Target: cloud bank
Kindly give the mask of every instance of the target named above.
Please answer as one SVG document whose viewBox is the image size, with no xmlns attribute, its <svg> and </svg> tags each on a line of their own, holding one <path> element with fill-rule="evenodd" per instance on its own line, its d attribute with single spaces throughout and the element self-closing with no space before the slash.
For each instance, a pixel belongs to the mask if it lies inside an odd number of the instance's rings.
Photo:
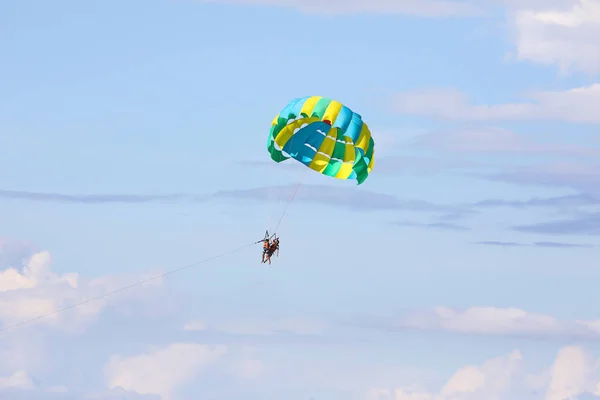
<svg viewBox="0 0 600 400">
<path fill-rule="evenodd" d="M 579 346 L 567 346 L 560 349 L 551 367 L 541 371 L 529 372 L 526 368 L 525 359 L 521 351 L 515 350 L 506 355 L 492 358 L 478 365 L 468 365 L 459 369 L 437 389 L 431 387 L 418 389 L 409 387 L 385 388 L 372 388 L 366 395 L 367 400 L 516 400 L 541 400 L 590 399 L 600 397 L 600 362 L 594 358 L 588 350 Z"/>
</svg>

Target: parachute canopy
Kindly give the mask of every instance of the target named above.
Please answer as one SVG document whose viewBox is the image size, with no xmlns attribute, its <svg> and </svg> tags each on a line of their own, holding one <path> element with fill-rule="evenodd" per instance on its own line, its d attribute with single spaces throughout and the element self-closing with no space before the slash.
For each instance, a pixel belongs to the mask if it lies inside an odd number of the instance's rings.
<svg viewBox="0 0 600 400">
<path fill-rule="evenodd" d="M 362 117 L 337 101 L 319 96 L 309 96 L 293 100 L 273 119 L 267 147 L 272 159 L 277 163 L 293 158 L 313 170 L 325 175 L 344 180 L 356 179 L 359 185 L 366 180 L 372 170 L 374 163 L 374 141 L 367 125 L 362 121 Z"/>
</svg>

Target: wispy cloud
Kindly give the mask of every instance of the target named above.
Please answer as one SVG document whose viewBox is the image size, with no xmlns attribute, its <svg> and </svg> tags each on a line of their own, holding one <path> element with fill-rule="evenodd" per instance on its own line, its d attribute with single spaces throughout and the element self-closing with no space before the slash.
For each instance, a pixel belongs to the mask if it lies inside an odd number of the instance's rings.
<svg viewBox="0 0 600 400">
<path fill-rule="evenodd" d="M 561 121 L 596 124 L 600 124 L 600 116 L 597 112 L 596 104 L 600 103 L 600 84 L 594 84 L 587 87 L 581 87 L 563 91 L 544 91 L 529 93 L 527 97 L 531 98 L 531 101 L 514 103 L 475 105 L 471 104 L 465 94 L 455 89 L 434 89 L 410 92 L 397 95 L 393 101 L 395 109 L 401 113 L 431 117 L 448 120 L 488 121 L 495 120 L 538 120 Z"/>
<path fill-rule="evenodd" d="M 534 245 L 539 247 L 558 248 L 589 248 L 598 247 L 590 244 L 574 244 L 570 243 L 554 242 L 534 242 Z"/>
<path fill-rule="evenodd" d="M 405 200 L 392 195 L 364 190 L 356 187 L 346 188 L 321 185 L 301 185 L 293 201 L 328 205 L 334 207 L 343 207 L 352 209 L 356 211 L 372 211 L 403 210 L 421 212 L 455 212 L 463 209 L 458 206 L 436 204 L 419 200 Z M 248 189 L 218 191 L 214 194 L 214 198 L 231 198 L 257 200 L 266 200 L 270 191 L 274 191 L 276 197 L 287 198 L 296 187 L 291 185 L 288 186 L 263 187 Z"/>
<path fill-rule="evenodd" d="M 442 331 L 466 334 L 512 336 L 537 337 L 556 337 L 600 340 L 600 321 L 589 320 L 562 321 L 548 315 L 530 312 L 516 308 L 480 307 L 473 307 L 461 310 L 439 306 L 428 310 L 416 310 L 398 318 L 386 319 L 381 319 L 373 325 L 389 330 L 405 330 Z"/>
<path fill-rule="evenodd" d="M 578 244 L 558 242 L 535 242 L 531 244 L 525 243 L 516 242 L 494 241 L 480 241 L 475 244 L 483 245 L 505 247 L 535 247 L 558 248 L 593 248 L 597 246 L 588 244 Z"/>
<path fill-rule="evenodd" d="M 473 206 L 478 208 L 497 207 L 508 207 L 522 209 L 533 207 L 546 207 L 555 208 L 572 207 L 591 206 L 600 205 L 600 197 L 592 194 L 584 193 L 577 193 L 579 194 L 542 198 L 538 197 L 523 201 L 517 200 L 508 200 L 492 199 L 484 200 L 474 203 Z"/>
<path fill-rule="evenodd" d="M 376 160 L 376 166 L 372 173 L 377 174 L 392 174 L 396 175 L 403 174 L 433 174 L 449 170 L 456 170 L 485 167 L 486 165 L 480 162 L 459 158 L 450 159 L 446 158 L 417 156 L 390 156 L 380 158 Z"/>
<path fill-rule="evenodd" d="M 238 164 L 245 167 L 268 168 L 273 168 L 276 164 L 276 170 L 290 170 L 299 171 L 307 167 L 302 164 L 289 160 L 286 162 L 276 163 L 273 161 L 248 160 L 241 160 L 236 162 Z"/>
<path fill-rule="evenodd" d="M 520 232 L 535 233 L 554 235 L 583 235 L 600 236 L 600 213 L 590 213 L 580 217 L 556 221 L 536 223 L 537 224 L 521 225 L 513 227 L 513 229 Z"/>
<path fill-rule="evenodd" d="M 280 333 L 288 333 L 300 335 L 313 335 L 321 333 L 327 328 L 327 324 L 321 321 L 305 318 L 281 318 L 279 319 L 269 319 L 265 320 L 247 319 L 226 320 L 214 322 L 208 322 L 197 320 L 189 323 L 185 325 L 184 329 L 190 331 L 212 331 L 240 335 L 266 335 L 270 336 Z"/>
<path fill-rule="evenodd" d="M 510 170 L 494 173 L 482 175 L 485 179 L 523 185 L 527 185 L 570 188 L 578 191 L 590 193 L 600 193 L 600 164 L 594 164 L 574 163 L 558 163 L 517 168 Z"/>
<path fill-rule="evenodd" d="M 468 153 L 523 153 L 578 157 L 586 156 L 591 157 L 600 157 L 600 147 L 594 148 L 569 144 L 555 144 L 539 143 L 528 139 L 523 135 L 501 128 L 493 127 L 475 128 L 468 129 L 432 132 L 418 136 L 411 141 L 410 146 L 449 152 Z"/>
<path fill-rule="evenodd" d="M 431 174 L 453 169 L 465 169 L 477 167 L 483 167 L 487 165 L 479 162 L 462 158 L 446 159 L 435 157 L 431 157 L 408 155 L 402 156 L 386 156 L 376 158 L 373 174 L 392 174 L 396 175 L 401 174 Z M 295 171 L 301 171 L 305 166 L 296 162 L 284 162 L 277 165 L 276 170 Z M 268 168 L 273 166 L 273 162 L 263 161 L 252 161 L 248 160 L 239 162 L 240 165 L 261 168 Z M 409 141 L 405 146 L 411 144 Z"/>
<path fill-rule="evenodd" d="M 128 194 L 93 194 L 87 195 L 81 194 L 77 195 L 57 193 L 39 192 L 22 191 L 4 190 L 0 190 L 0 198 L 22 200 L 45 202 L 71 203 L 94 204 L 119 203 L 136 203 L 165 202 L 183 200 L 187 196 L 180 194 L 150 195 Z"/>
<path fill-rule="evenodd" d="M 395 173 L 404 172 L 413 174 L 422 173 L 438 173 L 452 170 L 469 177 L 526 186 L 562 187 L 576 190 L 582 193 L 551 199 L 535 199 L 525 202 L 498 200 L 488 200 L 477 203 L 476 207 L 508 206 L 521 208 L 539 206 L 557 207 L 560 202 L 563 207 L 591 205 L 598 202 L 600 195 L 600 165 L 597 160 L 600 159 L 600 146 L 587 146 L 564 143 L 543 143 L 530 140 L 524 135 L 500 128 L 481 128 L 431 132 L 417 136 L 405 144 L 404 148 L 431 151 L 442 153 L 437 157 L 406 157 L 390 158 L 382 163 L 384 172 Z M 549 161 L 531 163 L 532 157 L 522 159 L 525 165 L 516 166 L 498 162 L 494 163 L 490 160 L 471 162 L 464 154 L 476 156 L 493 154 L 504 155 L 512 155 L 527 154 L 533 156 L 551 157 Z M 454 158 L 462 153 L 461 159 Z"/>
<path fill-rule="evenodd" d="M 345 14 L 368 13 L 391 14 L 404 14 L 428 17 L 463 16 L 480 15 L 481 11 L 475 6 L 475 2 L 436 0 L 372 0 L 367 2 L 359 1 L 329 0 L 322 1 L 316 0 L 228 0 L 224 1 L 214 0 L 199 0 L 203 3 L 224 3 L 246 5 L 258 5 L 280 7 L 296 9 L 302 12 L 313 14 Z"/>
<path fill-rule="evenodd" d="M 404 227 L 411 227 L 429 229 L 437 230 L 460 231 L 466 231 L 470 230 L 470 228 L 460 225 L 452 223 L 437 222 L 431 223 L 421 223 L 405 221 L 400 221 L 398 222 L 394 222 L 393 225 Z"/>
<path fill-rule="evenodd" d="M 138 203 L 163 202 L 187 202 L 196 203 L 225 198 L 264 201 L 270 198 L 276 198 L 287 199 L 297 187 L 296 185 L 286 185 L 242 189 L 222 190 L 203 195 L 185 194 L 150 195 L 126 194 L 120 194 L 102 195 L 98 194 L 84 195 L 77 195 L 57 193 L 6 191 L 0 190 L 0 198 L 18 199 L 42 202 L 55 202 L 77 204 Z M 393 195 L 363 190 L 354 185 L 350 188 L 321 185 L 310 185 L 304 184 L 299 189 L 295 197 L 294 201 L 349 208 L 355 211 L 372 211 L 401 210 L 421 212 L 446 213 L 457 213 L 470 211 L 454 205 L 436 204 L 420 200 L 401 199 Z"/>
<path fill-rule="evenodd" d="M 480 241 L 475 244 L 492 246 L 505 247 L 517 247 L 524 246 L 524 244 L 516 242 L 496 241 Z"/>
</svg>

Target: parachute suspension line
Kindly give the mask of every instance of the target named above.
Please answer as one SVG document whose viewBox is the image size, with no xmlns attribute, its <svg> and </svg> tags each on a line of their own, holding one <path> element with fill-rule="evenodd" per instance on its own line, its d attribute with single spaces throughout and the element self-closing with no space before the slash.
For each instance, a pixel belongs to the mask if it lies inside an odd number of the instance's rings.
<svg viewBox="0 0 600 400">
<path fill-rule="evenodd" d="M 273 216 L 273 222 L 276 217 L 275 216 L 275 212 L 280 212 L 281 206 L 284 201 L 284 197 L 275 185 L 272 184 L 272 178 L 270 181 L 271 185 L 269 192 L 270 198 L 270 202 L 272 199 L 272 203 L 267 205 L 270 211 L 268 213 L 268 218 L 267 231 L 272 233 L 270 237 L 274 237 L 284 215 L 285 215 L 287 208 L 293 199 L 307 172 L 308 171 L 304 171 L 300 181 L 297 185 L 295 191 L 292 196 L 288 201 L 288 203 L 283 210 L 282 215 L 273 230 L 270 230 Z M 291 149 L 295 141 L 297 141 L 297 136 L 295 131 L 288 142 Z M 272 162 L 269 168 L 269 176 L 272 177 L 271 172 L 274 168 L 275 162 Z M 274 212 L 273 209 L 278 210 Z M 283 151 L 283 148 L 280 150 Z"/>
<path fill-rule="evenodd" d="M 272 207 L 275 199 L 275 188 L 273 184 L 273 179 L 272 179 L 274 168 L 274 162 L 270 162 L 267 171 L 268 177 L 266 181 L 268 186 L 267 189 L 267 202 L 266 206 L 267 218 L 266 227 L 267 231 L 270 229 L 273 217 Z"/>
<path fill-rule="evenodd" d="M 300 187 L 308 174 L 310 170 L 308 167 L 301 177 L 300 181 L 297 184 L 295 188 L 290 196 L 281 216 L 278 221 L 273 231 L 273 234 L 276 234 L 277 230 L 279 227 L 283 219 L 286 214 L 287 210 L 291 203 L 294 199 Z"/>
<path fill-rule="evenodd" d="M 247 247 L 254 246 L 256 243 L 250 243 L 197 262 L 180 267 L 166 272 L 137 282 L 105 293 L 59 309 L 52 312 L 46 313 L 18 323 L 1 328 L 0 332 L 7 331 L 32 322 L 58 314 L 64 311 L 70 310 L 89 303 L 124 291 L 167 276 L 183 270 L 203 264 L 239 251 Z"/>
<path fill-rule="evenodd" d="M 285 200 L 283 195 L 280 190 L 278 197 L 277 195 L 276 204 L 276 206 L 275 211 L 276 209 L 278 214 L 281 211 L 284 204 L 284 200 Z"/>
</svg>

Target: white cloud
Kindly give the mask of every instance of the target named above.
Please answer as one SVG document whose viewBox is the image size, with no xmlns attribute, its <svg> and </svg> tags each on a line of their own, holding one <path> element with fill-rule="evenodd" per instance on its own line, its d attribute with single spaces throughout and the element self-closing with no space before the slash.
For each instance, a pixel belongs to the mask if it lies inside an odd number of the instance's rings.
<svg viewBox="0 0 600 400">
<path fill-rule="evenodd" d="M 107 305 L 114 305 L 125 300 L 139 299 L 148 295 L 147 291 L 124 292 L 114 296 L 98 299 L 67 310 L 62 310 L 74 305 L 143 279 L 139 276 L 106 276 L 89 280 L 82 280 L 77 273 L 70 273 L 59 275 L 51 270 L 52 259 L 50 253 L 46 251 L 40 251 L 32 255 L 24 264 L 21 271 L 12 267 L 0 271 L 0 320 L 5 328 L 42 315 L 53 314 L 30 324 L 41 323 L 65 330 L 80 331 L 89 325 Z M 162 282 L 157 280 L 142 286 L 156 288 L 161 286 Z M 151 294 L 157 294 L 154 290 Z"/>
<path fill-rule="evenodd" d="M 297 9 L 303 12 L 313 14 L 334 14 L 367 13 L 405 14 L 429 17 L 479 15 L 480 11 L 470 1 L 425 0 L 374 0 L 368 1 L 356 0 L 245 0 L 199 0 L 203 3 L 215 3 L 261 5 Z"/>
<path fill-rule="evenodd" d="M 594 387 L 594 375 L 597 369 L 594 365 L 594 361 L 591 355 L 581 347 L 574 346 L 570 346 L 561 349 L 551 369 L 551 381 L 546 394 L 545 400 L 561 400 L 568 399 L 586 392 L 589 393 L 593 391 Z"/>
<path fill-rule="evenodd" d="M 457 395 L 468 395 L 477 398 L 484 398 L 490 400 L 495 400 L 500 398 L 500 397 L 510 385 L 513 378 L 518 371 L 522 360 L 522 354 L 517 350 L 515 350 L 507 356 L 498 357 L 488 360 L 480 366 L 470 366 L 464 367 L 456 372 L 444 386 L 440 393 L 447 398 L 451 398 Z"/>
<path fill-rule="evenodd" d="M 31 389 L 35 386 L 32 379 L 27 372 L 20 370 L 8 377 L 0 377 L 0 389 Z"/>
<path fill-rule="evenodd" d="M 138 310 L 154 309 L 154 303 L 161 301 L 156 288 L 162 288 L 160 280 L 153 283 L 153 290 L 148 290 L 148 286 L 100 299 L 73 307 L 74 305 L 143 279 L 139 276 L 106 276 L 89 280 L 83 279 L 76 273 L 57 274 L 51 270 L 52 258 L 49 252 L 41 251 L 30 255 L 19 269 L 10 267 L 0 271 L 0 327 L 3 331 L 0 346 L 0 373 L 6 377 L 0 380 L 0 389 L 15 390 L 18 383 L 21 387 L 31 384 L 30 374 L 47 373 L 51 362 L 49 349 L 54 343 L 41 327 L 48 328 L 65 333 L 80 334 L 96 321 L 100 313 L 110 306 L 119 313 L 124 306 L 141 305 Z M 61 387 L 43 387 L 30 392 L 37 399 L 51 391 L 56 394 Z M 28 321 L 52 313 L 52 315 L 20 325 L 23 321 Z"/>
<path fill-rule="evenodd" d="M 516 308 L 478 307 L 472 307 L 461 311 L 439 306 L 429 310 L 415 311 L 391 323 L 392 327 L 401 329 L 436 330 L 468 334 L 491 335 L 553 336 L 564 336 L 584 338 L 600 338 L 599 322 L 582 320 L 570 321 L 562 321 L 547 315 L 529 312 Z"/>
<path fill-rule="evenodd" d="M 224 320 L 213 323 L 209 323 L 202 321 L 193 321 L 185 325 L 184 330 L 200 331 L 209 330 L 231 334 L 244 335 L 273 335 L 279 333 L 290 333 L 302 335 L 313 335 L 318 334 L 325 330 L 326 324 L 315 320 L 304 318 L 283 318 L 281 319 L 262 320 L 248 319 L 244 319 Z"/>
<path fill-rule="evenodd" d="M 575 88 L 565 91 L 544 91 L 529 93 L 528 97 L 533 101 L 490 105 L 476 105 L 470 104 L 465 94 L 453 89 L 426 90 L 399 94 L 394 100 L 394 105 L 397 110 L 402 113 L 452 120 L 486 121 L 491 120 L 545 120 L 600 124 L 600 115 L 597 111 L 600 100 L 600 83 L 584 87 Z"/>
<path fill-rule="evenodd" d="M 515 30 L 516 58 L 549 65 L 554 64 L 558 65 L 562 73 L 573 71 L 579 71 L 591 74 L 596 74 L 600 73 L 600 5 L 600 0 L 564 0 L 560 1 L 533 2 L 529 1 L 509 1 L 509 11 Z"/>
<path fill-rule="evenodd" d="M 32 255 L 24 267 L 22 273 L 18 272 L 15 268 L 9 268 L 0 272 L 0 292 L 21 289 L 30 289 L 45 283 L 49 284 L 65 282 L 73 288 L 77 288 L 77 274 L 66 274 L 62 276 L 58 276 L 50 272 L 49 268 L 51 261 L 50 252 L 43 251 Z"/>
<path fill-rule="evenodd" d="M 590 398 L 594 396 L 600 396 L 600 360 L 596 359 L 584 348 L 577 346 L 568 346 L 560 349 L 552 367 L 533 373 L 525 369 L 524 359 L 520 351 L 514 350 L 508 355 L 490 359 L 480 365 L 468 365 L 459 369 L 438 389 L 432 388 L 416 390 L 405 387 L 399 387 L 394 389 L 374 388 L 366 393 L 366 400 L 516 400 L 558 400 Z"/>
<path fill-rule="evenodd" d="M 177 388 L 181 385 L 189 382 L 203 368 L 219 360 L 227 351 L 227 347 L 220 345 L 214 346 L 186 343 L 175 343 L 148 354 L 144 354 L 128 357 L 124 357 L 117 355 L 112 357 L 104 369 L 109 388 L 121 388 L 143 394 L 156 394 L 161 396 L 163 400 L 172 399 Z"/>
<path fill-rule="evenodd" d="M 367 400 L 478 400 L 482 399 L 491 400 L 510 399 L 512 387 L 517 385 L 522 376 L 521 369 L 522 355 L 517 349 L 507 355 L 490 359 L 480 365 L 468 365 L 457 370 L 445 383 L 439 391 L 416 390 L 402 387 L 394 389 L 371 389 L 367 394 Z"/>
</svg>

